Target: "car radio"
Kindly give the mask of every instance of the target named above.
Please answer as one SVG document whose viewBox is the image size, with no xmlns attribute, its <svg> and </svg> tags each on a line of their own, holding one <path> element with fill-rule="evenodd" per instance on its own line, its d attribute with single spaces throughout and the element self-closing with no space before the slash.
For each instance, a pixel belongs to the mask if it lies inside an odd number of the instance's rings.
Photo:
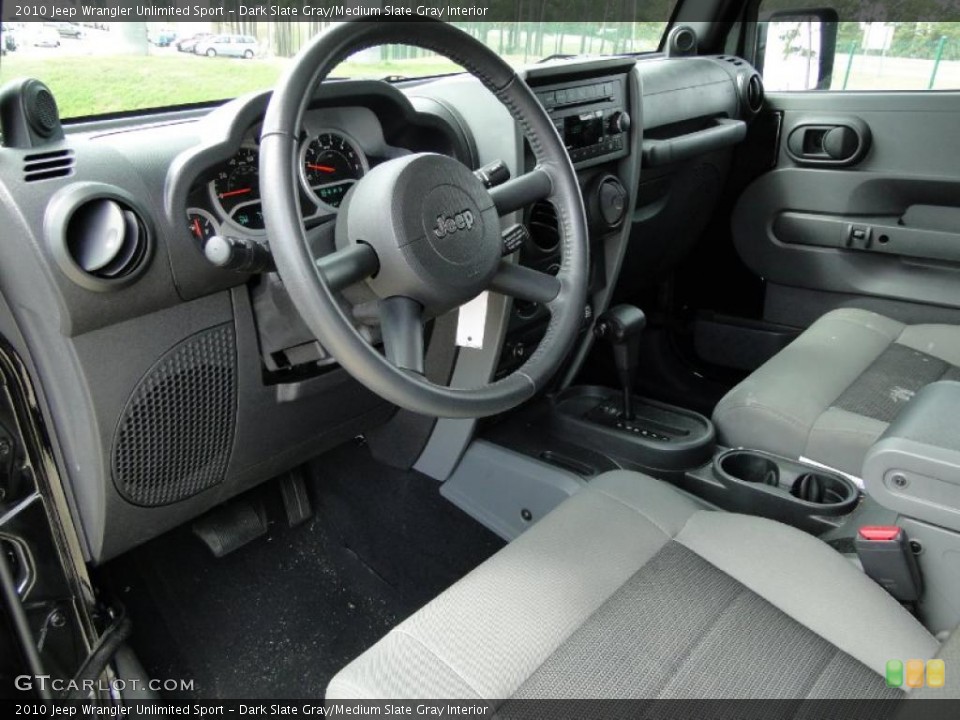
<svg viewBox="0 0 960 720">
<path fill-rule="evenodd" d="M 630 115 L 625 111 L 626 101 L 623 76 L 607 78 L 577 81 L 535 88 L 536 94 L 552 120 L 566 146 L 571 159 L 575 165 L 590 164 L 625 156 L 629 151 L 628 131 L 630 126 Z"/>
</svg>

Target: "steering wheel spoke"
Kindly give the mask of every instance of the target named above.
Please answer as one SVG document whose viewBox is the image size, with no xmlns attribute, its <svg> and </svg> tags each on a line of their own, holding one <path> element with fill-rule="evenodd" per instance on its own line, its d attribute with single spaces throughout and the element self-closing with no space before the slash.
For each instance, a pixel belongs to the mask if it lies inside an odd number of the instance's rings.
<svg viewBox="0 0 960 720">
<path fill-rule="evenodd" d="M 536 168 L 531 171 L 519 176 L 491 189 L 490 193 L 499 214 L 503 216 L 521 209 L 533 203 L 538 200 L 542 200 L 550 196 L 553 190 L 553 182 L 549 174 L 541 168 Z"/>
<path fill-rule="evenodd" d="M 322 275 L 331 292 L 338 292 L 377 273 L 379 269 L 379 260 L 375 251 L 368 244 L 358 243 L 321 257 L 316 260 L 316 267 Z"/>
<path fill-rule="evenodd" d="M 400 296 L 395 296 L 380 301 L 379 306 L 381 325 L 381 331 L 386 357 L 395 367 L 420 374 L 424 374 L 424 350 L 423 307 L 413 299 Z"/>
<path fill-rule="evenodd" d="M 555 276 L 520 265 L 502 260 L 499 268 L 490 285 L 490 290 L 518 299 L 544 304 L 552 302 L 558 295 L 561 289 L 560 280 Z"/>
</svg>

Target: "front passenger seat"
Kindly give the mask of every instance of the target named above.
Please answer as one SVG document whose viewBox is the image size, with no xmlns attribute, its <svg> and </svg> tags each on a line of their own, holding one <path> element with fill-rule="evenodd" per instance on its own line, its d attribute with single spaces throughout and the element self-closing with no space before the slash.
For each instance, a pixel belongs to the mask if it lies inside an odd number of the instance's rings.
<svg viewBox="0 0 960 720">
<path fill-rule="evenodd" d="M 338 674 L 327 688 L 327 699 L 457 699 L 487 701 L 506 718 L 521 708 L 513 700 L 547 698 L 896 698 L 903 692 L 887 687 L 883 676 L 888 659 L 929 659 L 939 646 L 926 629 L 877 585 L 825 543 L 792 528 L 764 519 L 707 510 L 666 483 L 634 472 L 616 471 L 596 478 L 524 534 L 404 622 Z"/>
<path fill-rule="evenodd" d="M 717 406 L 712 416 L 722 445 L 764 450 L 787 457 L 805 457 L 859 477 L 866 452 L 914 395 L 925 385 L 940 380 L 960 380 L 960 326 L 933 324 L 907 325 L 872 312 L 849 308 L 832 311 L 818 320 L 798 338 L 728 393 Z"/>
</svg>

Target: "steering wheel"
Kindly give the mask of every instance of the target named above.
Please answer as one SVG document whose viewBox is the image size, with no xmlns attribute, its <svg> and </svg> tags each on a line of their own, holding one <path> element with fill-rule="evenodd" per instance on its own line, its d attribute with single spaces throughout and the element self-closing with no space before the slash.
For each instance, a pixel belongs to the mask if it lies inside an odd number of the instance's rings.
<svg viewBox="0 0 960 720">
<path fill-rule="evenodd" d="M 301 317 L 327 351 L 359 382 L 394 405 L 425 415 L 458 418 L 481 417 L 509 410 L 533 396 L 558 369 L 581 325 L 586 298 L 589 235 L 575 171 L 552 122 L 526 83 L 494 52 L 456 27 L 439 21 L 404 22 L 362 19 L 341 24 L 316 38 L 300 52 L 272 94 L 262 128 L 260 147 L 260 180 L 265 224 L 278 273 Z M 374 167 L 349 190 L 341 204 L 335 227 L 336 251 L 315 260 L 307 244 L 300 208 L 296 161 L 302 117 L 316 87 L 341 61 L 357 51 L 385 44 L 403 44 L 432 50 L 462 65 L 504 104 L 527 137 L 536 161 L 535 168 L 489 191 L 463 163 L 441 154 L 419 153 L 392 159 Z M 537 350 L 514 372 L 500 380 L 467 389 L 437 385 L 424 378 L 424 322 L 473 299 L 485 289 L 544 305 L 550 313 L 549 326 Z M 557 209 L 561 239 L 561 270 L 554 276 L 524 267 L 505 259 L 500 217 L 543 198 Z M 345 314 L 334 294 L 365 281 L 378 300 L 384 355 L 368 343 Z"/>
</svg>

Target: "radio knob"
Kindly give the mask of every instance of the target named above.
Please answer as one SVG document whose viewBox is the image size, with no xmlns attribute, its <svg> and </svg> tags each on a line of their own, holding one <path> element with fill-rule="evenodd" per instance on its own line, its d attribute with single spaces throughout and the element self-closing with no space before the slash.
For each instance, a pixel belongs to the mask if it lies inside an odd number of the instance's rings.
<svg viewBox="0 0 960 720">
<path fill-rule="evenodd" d="M 625 133 L 630 129 L 631 123 L 631 119 L 628 113 L 624 111 L 616 111 L 609 118 L 609 130 L 613 133 Z"/>
</svg>

